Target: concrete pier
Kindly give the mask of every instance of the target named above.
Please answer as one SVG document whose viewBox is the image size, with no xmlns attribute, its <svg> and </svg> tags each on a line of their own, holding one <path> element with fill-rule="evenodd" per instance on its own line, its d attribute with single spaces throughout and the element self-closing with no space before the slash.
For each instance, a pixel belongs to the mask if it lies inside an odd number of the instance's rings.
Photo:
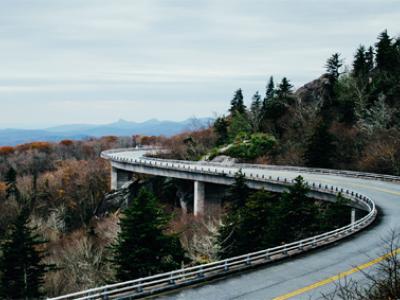
<svg viewBox="0 0 400 300">
<path fill-rule="evenodd" d="M 119 189 L 126 183 L 132 179 L 133 172 L 126 171 L 113 167 L 111 169 L 111 190 L 115 190 Z"/>
<path fill-rule="evenodd" d="M 194 181 L 194 216 L 200 216 L 204 214 L 205 206 L 205 183 L 200 181 Z"/>
</svg>

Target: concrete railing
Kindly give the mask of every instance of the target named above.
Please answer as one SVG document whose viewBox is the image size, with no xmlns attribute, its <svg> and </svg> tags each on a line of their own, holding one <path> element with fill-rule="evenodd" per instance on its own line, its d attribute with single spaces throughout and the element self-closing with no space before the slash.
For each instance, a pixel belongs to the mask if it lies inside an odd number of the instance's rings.
<svg viewBox="0 0 400 300">
<path fill-rule="evenodd" d="M 373 222 L 378 214 L 374 201 L 367 197 L 346 189 L 314 183 L 308 183 L 312 191 L 333 195 L 340 193 L 352 203 L 363 206 L 369 213 L 353 223 L 337 229 L 301 240 L 271 248 L 234 257 L 215 262 L 181 269 L 134 280 L 104 286 L 54 298 L 51 300 L 62 300 L 79 299 L 83 300 L 136 298 L 192 284 L 213 278 L 224 276 L 230 273 L 265 264 L 308 251 L 331 243 L 349 236 L 365 228 Z M 174 168 L 182 169 L 186 171 L 205 172 L 214 174 L 218 173 L 225 176 L 234 176 L 234 174 L 220 173 L 224 170 L 208 168 L 211 164 L 205 168 L 193 168 L 200 163 L 164 160 L 150 158 L 130 159 L 123 159 L 113 155 L 121 150 L 102 152 L 102 157 L 120 162 L 140 164 L 144 164 L 155 167 Z M 246 177 L 253 180 L 262 181 L 288 186 L 292 184 L 292 180 L 284 178 L 270 178 L 256 177 L 255 175 L 245 174 Z M 292 171 L 301 169 L 291 168 Z M 193 167 L 187 168 L 187 164 Z M 230 167 L 237 167 L 236 164 Z"/>
</svg>

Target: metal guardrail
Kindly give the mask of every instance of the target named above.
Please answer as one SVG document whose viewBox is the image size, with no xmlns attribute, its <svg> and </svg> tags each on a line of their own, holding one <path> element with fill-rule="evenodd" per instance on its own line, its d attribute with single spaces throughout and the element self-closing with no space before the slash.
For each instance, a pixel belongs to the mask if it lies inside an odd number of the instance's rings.
<svg viewBox="0 0 400 300">
<path fill-rule="evenodd" d="M 58 297 L 52 298 L 52 300 L 63 300 L 78 299 L 82 300 L 135 298 L 182 286 L 191 284 L 218 276 L 223 276 L 229 273 L 278 260 L 316 248 L 337 241 L 353 234 L 361 230 L 369 225 L 375 220 L 377 213 L 374 201 L 367 197 L 349 190 L 344 190 L 341 188 L 313 183 L 308 185 L 311 190 L 327 194 L 335 195 L 342 191 L 344 197 L 354 203 L 363 205 L 368 212 L 367 215 L 353 223 L 337 229 L 301 240 L 271 248 L 234 257 L 215 262 L 181 269 L 134 280 L 108 285 Z M 155 166 L 173 168 L 175 161 L 154 159 L 123 159 L 112 155 L 113 153 L 122 152 L 119 150 L 102 153 L 102 157 L 120 162 L 124 162 L 150 165 Z M 247 175 L 251 179 L 290 186 L 292 181 L 285 178 L 276 178 L 278 179 L 256 177 Z M 207 168 L 202 170 L 201 168 L 192 169 L 183 167 L 186 171 L 209 172 L 214 174 L 220 170 L 215 169 L 214 172 Z M 185 164 L 194 165 L 178 160 L 180 169 Z"/>
<path fill-rule="evenodd" d="M 246 168 L 253 169 L 261 169 L 285 171 L 293 171 L 318 174 L 338 175 L 348 177 L 371 179 L 387 181 L 396 181 L 400 182 L 400 176 L 382 174 L 367 172 L 363 172 L 347 170 L 341 170 L 320 168 L 298 167 L 283 165 L 266 165 L 258 164 L 236 163 L 225 164 L 206 161 L 191 161 L 163 159 L 151 157 L 146 157 L 140 160 L 142 164 L 144 160 L 149 161 L 166 162 L 178 164 L 193 165 L 193 166 L 200 165 L 212 167 L 228 167 L 246 169 Z M 144 151 L 149 150 L 158 151 L 162 151 L 162 148 L 149 147 L 145 146 L 146 147 L 134 148 L 127 148 L 107 150 L 101 153 L 101 157 L 108 159 L 115 160 L 112 154 L 116 153 L 138 151 Z M 133 160 L 127 159 L 124 160 L 120 159 L 119 161 L 133 162 Z"/>
</svg>

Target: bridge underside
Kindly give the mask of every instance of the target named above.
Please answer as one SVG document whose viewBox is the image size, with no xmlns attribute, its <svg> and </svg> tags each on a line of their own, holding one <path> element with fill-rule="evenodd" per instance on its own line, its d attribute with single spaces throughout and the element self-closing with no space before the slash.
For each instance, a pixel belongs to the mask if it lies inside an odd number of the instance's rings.
<svg viewBox="0 0 400 300">
<path fill-rule="evenodd" d="M 120 162 L 112 162 L 111 179 L 111 188 L 114 190 L 119 189 L 124 186 L 127 182 L 131 181 L 135 173 L 157 176 L 174 178 L 186 180 L 194 182 L 193 195 L 193 212 L 195 216 L 201 216 L 205 214 L 207 210 L 206 192 L 207 188 L 210 184 L 228 186 L 233 184 L 235 180 L 233 176 L 222 176 L 215 174 L 196 173 L 191 170 L 176 170 L 162 169 L 150 166 L 138 165 Z M 277 192 L 281 193 L 287 189 L 287 185 L 280 183 L 276 183 L 272 182 L 246 179 L 246 182 L 249 187 L 253 189 L 264 189 L 273 192 Z M 331 202 L 336 202 L 336 195 L 324 192 L 312 191 L 308 195 L 313 198 Z M 351 207 L 365 210 L 364 206 L 351 203 Z"/>
</svg>

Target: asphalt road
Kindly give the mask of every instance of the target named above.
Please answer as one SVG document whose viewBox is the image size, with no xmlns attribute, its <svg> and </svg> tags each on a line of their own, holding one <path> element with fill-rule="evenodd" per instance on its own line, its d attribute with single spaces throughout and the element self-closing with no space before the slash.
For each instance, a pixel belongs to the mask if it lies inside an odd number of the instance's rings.
<svg viewBox="0 0 400 300">
<path fill-rule="evenodd" d="M 364 277 L 356 267 L 372 261 L 386 252 L 383 241 L 390 235 L 390 231 L 400 228 L 400 184 L 379 181 L 319 174 L 302 173 L 291 171 L 282 171 L 245 168 L 243 172 L 275 177 L 279 176 L 291 179 L 301 174 L 307 181 L 337 186 L 350 189 L 370 197 L 378 207 L 381 217 L 378 223 L 349 239 L 342 241 L 335 245 L 315 251 L 241 274 L 230 276 L 222 280 L 207 283 L 194 287 L 190 287 L 159 296 L 160 299 L 193 299 L 197 300 L 226 299 L 319 299 L 322 293 L 328 293 L 335 289 L 335 282 L 330 282 L 340 273 L 348 271 L 348 278 L 360 279 Z M 122 157 L 136 158 L 141 156 L 142 152 L 123 152 L 114 155 Z M 364 271 L 374 271 L 373 262 L 363 266 L 369 266 Z M 238 170 L 234 167 L 221 167 L 225 172 Z"/>
</svg>

